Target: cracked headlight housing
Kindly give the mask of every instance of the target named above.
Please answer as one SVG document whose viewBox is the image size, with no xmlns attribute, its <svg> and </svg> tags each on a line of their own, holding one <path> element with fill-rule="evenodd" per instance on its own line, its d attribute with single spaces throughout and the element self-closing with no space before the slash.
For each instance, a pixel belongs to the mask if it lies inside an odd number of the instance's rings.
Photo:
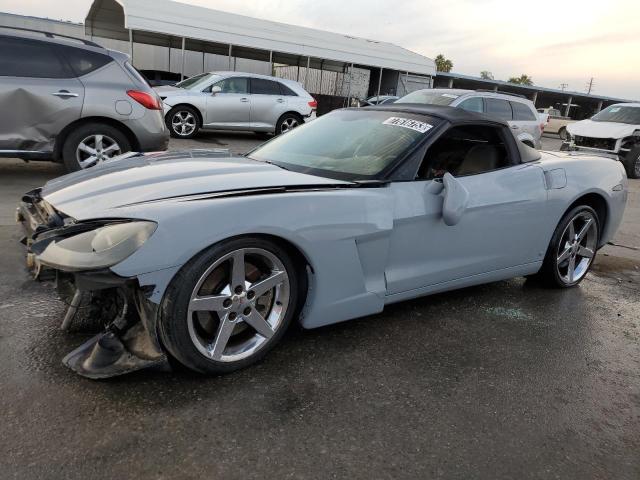
<svg viewBox="0 0 640 480">
<path fill-rule="evenodd" d="M 69 237 L 53 240 L 38 257 L 41 262 L 52 267 L 67 271 L 90 270 L 106 268 L 115 265 L 130 256 L 146 242 L 156 230 L 158 224 L 148 221 L 132 221 L 107 225 Z"/>
</svg>

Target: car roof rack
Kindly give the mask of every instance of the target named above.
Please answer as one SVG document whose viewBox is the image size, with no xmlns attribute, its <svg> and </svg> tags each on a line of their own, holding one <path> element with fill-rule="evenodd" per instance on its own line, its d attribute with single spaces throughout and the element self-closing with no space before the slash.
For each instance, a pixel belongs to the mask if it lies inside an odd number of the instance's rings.
<svg viewBox="0 0 640 480">
<path fill-rule="evenodd" d="M 497 93 L 507 95 L 514 96 L 527 99 L 526 95 L 516 93 L 486 89 L 476 89 L 477 93 L 478 92 Z"/>
<path fill-rule="evenodd" d="M 47 32 L 40 30 L 21 27 L 9 26 L 1 25 L 0 29 L 6 29 L 15 30 L 34 33 L 39 33 L 44 35 L 49 38 L 59 38 L 75 40 L 80 42 L 86 45 L 100 48 L 104 49 L 104 47 L 94 42 L 84 39 L 67 35 Z"/>
</svg>

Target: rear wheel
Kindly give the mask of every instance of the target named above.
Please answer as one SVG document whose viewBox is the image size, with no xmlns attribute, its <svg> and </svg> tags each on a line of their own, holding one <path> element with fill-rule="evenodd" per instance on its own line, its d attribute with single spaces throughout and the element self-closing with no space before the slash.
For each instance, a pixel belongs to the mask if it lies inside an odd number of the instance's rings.
<svg viewBox="0 0 640 480">
<path fill-rule="evenodd" d="M 194 108 L 189 106 L 184 105 L 175 107 L 170 110 L 165 119 L 166 124 L 172 137 L 177 138 L 189 139 L 195 137 L 199 130 L 200 126 L 199 118 L 198 114 Z"/>
<path fill-rule="evenodd" d="M 68 171 L 76 171 L 94 166 L 131 150 L 130 142 L 124 133 L 118 129 L 110 125 L 98 123 L 90 123 L 73 130 L 66 138 L 62 148 L 63 161 Z"/>
<path fill-rule="evenodd" d="M 293 113 L 285 113 L 278 121 L 276 127 L 276 135 L 286 133 L 291 130 L 302 124 L 303 122 L 302 118 L 298 115 Z"/>
<path fill-rule="evenodd" d="M 230 372 L 250 365 L 262 358 L 281 338 L 297 312 L 301 275 L 287 253 L 275 243 L 261 239 L 243 238 L 221 243 L 207 250 L 185 265 L 170 285 L 163 300 L 160 317 L 160 333 L 163 343 L 172 356 L 185 366 L 198 372 L 217 374 Z"/>
<path fill-rule="evenodd" d="M 590 206 L 582 205 L 576 207 L 566 214 L 558 225 L 553 235 L 541 270 L 537 276 L 547 285 L 559 288 L 566 288 L 574 286 L 581 282 L 588 272 L 595 258 L 597 246 L 599 241 L 599 220 L 596 212 Z"/>
<path fill-rule="evenodd" d="M 565 127 L 562 127 L 558 130 L 558 134 L 561 140 L 565 141 L 567 138 L 567 134 L 566 129 Z"/>
<path fill-rule="evenodd" d="M 624 163 L 628 178 L 636 179 L 640 178 L 640 145 L 630 150 L 625 159 Z"/>
</svg>

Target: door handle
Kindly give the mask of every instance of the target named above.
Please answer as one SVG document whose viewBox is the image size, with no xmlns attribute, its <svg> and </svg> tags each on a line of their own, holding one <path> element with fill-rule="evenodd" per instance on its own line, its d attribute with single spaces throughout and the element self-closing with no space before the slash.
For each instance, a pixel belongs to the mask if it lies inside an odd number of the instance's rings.
<svg viewBox="0 0 640 480">
<path fill-rule="evenodd" d="M 52 95 L 57 96 L 63 98 L 67 98 L 78 97 L 78 95 L 77 93 L 73 93 L 66 90 L 60 90 L 60 91 L 52 93 Z"/>
<path fill-rule="evenodd" d="M 510 128 L 515 130 L 519 129 L 519 126 L 517 125 L 511 125 L 511 127 Z"/>
<path fill-rule="evenodd" d="M 278 101 L 276 102 L 280 103 L 284 103 L 284 100 L 280 98 L 276 100 Z"/>
<path fill-rule="evenodd" d="M 243 98 L 241 98 L 240 101 L 244 103 L 249 102 L 249 99 L 245 97 Z"/>
</svg>

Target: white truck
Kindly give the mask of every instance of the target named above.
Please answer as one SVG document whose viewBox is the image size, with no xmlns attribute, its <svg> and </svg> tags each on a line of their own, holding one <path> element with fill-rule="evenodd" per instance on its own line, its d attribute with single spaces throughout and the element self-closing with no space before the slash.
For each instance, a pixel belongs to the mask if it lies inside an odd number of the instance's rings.
<svg viewBox="0 0 640 480">
<path fill-rule="evenodd" d="M 552 107 L 547 108 L 541 108 L 537 109 L 538 113 L 547 115 L 547 122 L 545 125 L 543 133 L 554 133 L 559 135 L 562 140 L 566 140 L 566 126 L 576 121 L 561 114 L 560 110 Z"/>
</svg>

